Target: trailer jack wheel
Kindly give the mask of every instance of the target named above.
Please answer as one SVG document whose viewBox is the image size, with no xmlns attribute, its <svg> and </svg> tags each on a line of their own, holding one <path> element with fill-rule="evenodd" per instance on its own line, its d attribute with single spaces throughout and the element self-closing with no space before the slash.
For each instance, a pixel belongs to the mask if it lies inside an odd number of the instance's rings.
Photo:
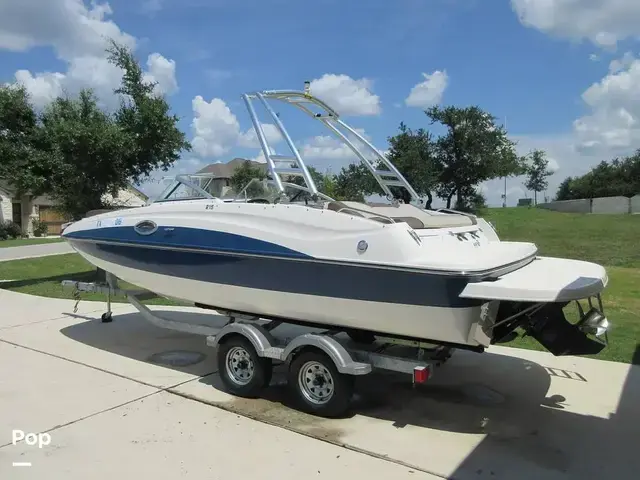
<svg viewBox="0 0 640 480">
<path fill-rule="evenodd" d="M 333 361 L 326 354 L 313 351 L 300 353 L 291 363 L 288 376 L 288 385 L 299 409 L 308 413 L 324 417 L 336 417 L 344 414 L 349 408 L 354 387 L 354 376 L 343 374 L 338 371 Z"/>
<path fill-rule="evenodd" d="M 223 340 L 217 351 L 217 361 L 221 379 L 228 392 L 234 395 L 247 398 L 254 398 L 260 395 L 261 390 L 269 385 L 272 377 L 272 359 L 260 357 L 249 340 L 239 335 L 234 335 Z"/>
<path fill-rule="evenodd" d="M 110 312 L 106 312 L 101 315 L 101 322 L 104 323 L 108 323 L 112 322 L 112 313 Z"/>
</svg>

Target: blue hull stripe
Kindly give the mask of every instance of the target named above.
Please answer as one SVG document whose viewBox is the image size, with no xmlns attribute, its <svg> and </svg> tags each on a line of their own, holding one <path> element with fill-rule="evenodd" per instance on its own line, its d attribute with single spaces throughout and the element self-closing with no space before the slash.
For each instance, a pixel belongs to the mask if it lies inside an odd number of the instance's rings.
<svg viewBox="0 0 640 480">
<path fill-rule="evenodd" d="M 311 259 L 308 255 L 276 244 L 240 235 L 204 229 L 160 226 L 155 233 L 148 235 L 140 235 L 131 227 L 120 226 L 116 227 L 108 227 L 72 232 L 63 236 L 70 239 L 89 240 L 97 242 L 118 242 L 143 246 L 151 246 L 184 248 L 243 254 L 265 255 L 290 258 Z"/>
<path fill-rule="evenodd" d="M 153 273 L 206 282 L 289 293 L 389 303 L 454 308 L 477 306 L 483 303 L 479 300 L 459 298 L 459 295 L 470 280 L 464 278 L 411 271 L 393 270 L 382 268 L 366 268 L 350 265 L 295 260 L 312 257 L 279 246 L 246 238 L 215 232 L 195 234 L 186 242 L 182 237 L 169 244 L 174 247 L 203 249 L 203 252 L 168 250 L 138 246 L 99 243 L 99 239 L 111 242 L 118 240 L 132 243 L 136 240 L 156 246 L 167 245 L 166 238 L 152 242 L 134 233 L 137 238 L 129 238 L 125 235 L 98 235 L 96 230 L 82 236 L 73 234 L 67 236 L 73 238 L 98 240 L 97 243 L 83 241 L 76 244 L 77 248 L 91 255 L 106 261 Z M 213 293 L 210 304 L 222 307 Z M 236 255 L 232 252 L 268 255 L 270 256 Z M 213 249 L 219 251 L 224 249 L 229 253 L 213 253 Z M 100 234 L 116 228 L 101 229 Z"/>
</svg>

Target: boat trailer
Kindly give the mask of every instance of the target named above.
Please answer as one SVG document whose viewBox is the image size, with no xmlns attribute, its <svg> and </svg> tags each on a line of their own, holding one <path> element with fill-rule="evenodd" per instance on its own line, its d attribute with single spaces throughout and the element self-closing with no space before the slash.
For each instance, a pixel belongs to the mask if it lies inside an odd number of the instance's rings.
<svg viewBox="0 0 640 480">
<path fill-rule="evenodd" d="M 61 287 L 73 290 L 73 297 L 76 301 L 75 312 L 83 292 L 105 294 L 107 298 L 107 311 L 100 316 L 103 323 L 112 322 L 112 296 L 122 296 L 137 309 L 145 320 L 158 327 L 206 337 L 206 345 L 215 348 L 220 377 L 228 393 L 245 398 L 255 398 L 270 385 L 274 366 L 286 364 L 289 390 L 297 408 L 308 413 L 324 417 L 341 416 L 349 409 L 356 377 L 369 374 L 378 369 L 411 375 L 414 386 L 428 381 L 432 376 L 435 368 L 450 358 L 455 349 L 418 341 L 374 336 L 365 332 L 340 329 L 325 329 L 321 326 L 309 326 L 315 330 L 287 338 L 274 332 L 279 326 L 286 324 L 297 325 L 291 321 L 261 318 L 243 313 L 213 309 L 228 321 L 221 327 L 175 321 L 164 318 L 147 307 L 143 301 L 160 297 L 150 291 L 119 288 L 115 275 L 98 270 L 104 275 L 105 282 L 81 282 L 63 279 Z"/>
</svg>

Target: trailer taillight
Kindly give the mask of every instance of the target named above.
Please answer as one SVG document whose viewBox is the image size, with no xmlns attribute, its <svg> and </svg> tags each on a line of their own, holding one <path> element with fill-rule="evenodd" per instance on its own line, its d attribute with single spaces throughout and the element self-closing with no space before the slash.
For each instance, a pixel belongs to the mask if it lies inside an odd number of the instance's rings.
<svg viewBox="0 0 640 480">
<path fill-rule="evenodd" d="M 413 372 L 413 384 L 420 383 L 425 383 L 429 379 L 430 375 L 430 371 L 428 367 L 424 366 L 415 366 Z"/>
</svg>

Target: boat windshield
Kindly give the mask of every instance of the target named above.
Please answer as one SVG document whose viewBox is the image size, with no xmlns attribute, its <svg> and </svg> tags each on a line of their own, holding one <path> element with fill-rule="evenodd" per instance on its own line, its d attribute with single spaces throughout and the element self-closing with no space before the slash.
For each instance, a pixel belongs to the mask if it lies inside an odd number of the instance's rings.
<svg viewBox="0 0 640 480">
<path fill-rule="evenodd" d="M 280 193 L 276 183 L 270 179 L 263 179 L 253 178 L 245 186 L 239 190 L 230 185 L 229 179 L 216 177 L 209 174 L 193 174 L 189 175 L 179 175 L 173 178 L 171 183 L 154 202 L 160 202 L 214 198 L 227 202 L 267 203 L 292 202 L 307 202 L 313 197 L 307 188 L 294 183 L 282 182 L 285 188 L 284 195 Z M 333 199 L 319 192 L 318 197 L 323 200 L 333 201 Z"/>
<path fill-rule="evenodd" d="M 218 185 L 214 182 L 215 177 L 211 175 L 193 174 L 189 175 L 180 175 L 173 177 L 164 178 L 165 181 L 170 180 L 169 184 L 165 189 L 153 202 L 173 201 L 194 199 L 213 198 L 217 197 L 217 189 Z"/>
<path fill-rule="evenodd" d="M 246 186 L 239 190 L 237 193 L 231 192 L 222 199 L 226 201 L 257 203 L 274 203 L 285 202 L 289 203 L 298 202 L 307 202 L 312 199 L 312 195 L 306 187 L 299 185 L 295 183 L 283 182 L 284 194 L 281 194 L 275 181 L 268 179 L 262 179 L 254 178 L 248 182 Z M 319 193 L 318 198 L 328 201 L 333 201 L 333 199 L 323 194 Z"/>
</svg>

